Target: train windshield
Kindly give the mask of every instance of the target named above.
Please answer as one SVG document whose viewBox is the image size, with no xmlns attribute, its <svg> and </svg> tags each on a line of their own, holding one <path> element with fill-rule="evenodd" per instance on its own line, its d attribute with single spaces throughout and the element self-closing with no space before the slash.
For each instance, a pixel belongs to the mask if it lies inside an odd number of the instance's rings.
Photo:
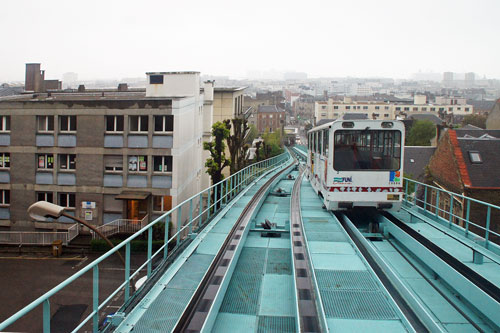
<svg viewBox="0 0 500 333">
<path fill-rule="evenodd" d="M 338 171 L 372 170 L 383 171 L 394 171 L 400 169 L 401 157 L 401 132 L 396 130 L 336 130 L 334 136 L 334 169 Z"/>
</svg>

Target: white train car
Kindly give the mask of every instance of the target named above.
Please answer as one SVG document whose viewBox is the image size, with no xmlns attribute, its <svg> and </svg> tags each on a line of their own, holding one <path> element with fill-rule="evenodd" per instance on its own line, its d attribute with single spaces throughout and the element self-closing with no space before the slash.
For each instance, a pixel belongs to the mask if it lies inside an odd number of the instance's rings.
<svg viewBox="0 0 500 333">
<path fill-rule="evenodd" d="M 400 210 L 403 193 L 404 135 L 405 131 L 403 123 L 398 121 L 366 120 L 338 120 L 311 129 L 308 133 L 308 155 L 307 159 L 308 177 L 316 193 L 322 197 L 327 210 L 349 210 L 355 207 L 372 207 L 383 210 Z"/>
</svg>

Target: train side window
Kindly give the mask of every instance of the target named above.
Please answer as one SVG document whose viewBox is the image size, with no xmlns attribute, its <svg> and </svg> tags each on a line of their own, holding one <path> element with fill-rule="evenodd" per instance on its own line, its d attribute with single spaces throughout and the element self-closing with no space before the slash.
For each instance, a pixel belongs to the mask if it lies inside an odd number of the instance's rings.
<svg viewBox="0 0 500 333">
<path fill-rule="evenodd" d="M 322 139 L 322 131 L 319 131 L 318 134 L 318 145 L 319 147 L 318 152 L 321 154 L 323 154 Z"/>
<path fill-rule="evenodd" d="M 327 158 L 328 156 L 328 148 L 329 146 L 328 141 L 329 135 L 328 137 L 329 132 L 328 130 L 324 130 L 323 133 L 323 145 L 324 153 L 323 153 Z"/>
</svg>

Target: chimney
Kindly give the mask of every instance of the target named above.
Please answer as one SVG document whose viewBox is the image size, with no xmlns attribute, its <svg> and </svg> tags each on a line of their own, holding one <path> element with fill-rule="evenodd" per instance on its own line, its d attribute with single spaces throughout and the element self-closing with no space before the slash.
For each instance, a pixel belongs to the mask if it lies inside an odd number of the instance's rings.
<svg viewBox="0 0 500 333">
<path fill-rule="evenodd" d="M 120 83 L 118 86 L 118 91 L 121 92 L 128 91 L 128 87 L 127 83 Z"/>
<path fill-rule="evenodd" d="M 214 93 L 214 80 L 209 80 L 204 82 L 204 97 L 205 101 L 213 101 Z"/>
<path fill-rule="evenodd" d="M 85 92 L 86 89 L 84 85 L 79 85 L 78 88 L 78 92 Z"/>
</svg>

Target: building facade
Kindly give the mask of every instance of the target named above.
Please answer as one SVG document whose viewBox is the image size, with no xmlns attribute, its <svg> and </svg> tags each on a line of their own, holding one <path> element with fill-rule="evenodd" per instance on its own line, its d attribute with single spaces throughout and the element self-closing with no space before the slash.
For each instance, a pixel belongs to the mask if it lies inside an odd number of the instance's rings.
<svg viewBox="0 0 500 333">
<path fill-rule="evenodd" d="M 154 218 L 201 190 L 201 177 L 204 170 L 202 156 L 204 96 L 200 91 L 199 72 L 159 72 L 147 73 L 148 83 L 145 91 L 93 91 L 73 93 L 54 92 L 46 94 L 27 94 L 20 98 L 0 100 L 0 189 L 3 201 L 0 205 L 0 225 L 16 228 L 33 226 L 26 211 L 31 204 L 40 200 L 49 201 L 65 207 L 69 214 L 85 218 L 90 224 L 99 225 L 123 218 L 131 219 Z M 54 224 L 36 223 L 37 228 L 54 228 Z M 60 217 L 57 228 L 67 228 L 66 220 Z"/>
<path fill-rule="evenodd" d="M 274 105 L 269 106 L 259 106 L 257 113 L 257 129 L 259 133 L 281 131 L 285 124 L 285 111 L 281 109 Z"/>
<path fill-rule="evenodd" d="M 366 113 L 369 119 L 384 119 L 391 120 L 399 116 L 405 117 L 417 112 L 427 112 L 434 113 L 443 117 L 447 115 L 451 115 L 464 116 L 473 114 L 474 107 L 466 103 L 466 99 L 462 98 L 444 97 L 436 97 L 435 103 L 428 103 L 425 95 L 415 95 L 413 103 L 390 102 L 372 101 L 353 101 L 348 96 L 342 101 L 337 101 L 330 98 L 328 101 L 321 101 L 315 102 L 315 108 L 314 113 L 316 123 L 323 119 L 336 119 L 345 113 Z"/>
</svg>

